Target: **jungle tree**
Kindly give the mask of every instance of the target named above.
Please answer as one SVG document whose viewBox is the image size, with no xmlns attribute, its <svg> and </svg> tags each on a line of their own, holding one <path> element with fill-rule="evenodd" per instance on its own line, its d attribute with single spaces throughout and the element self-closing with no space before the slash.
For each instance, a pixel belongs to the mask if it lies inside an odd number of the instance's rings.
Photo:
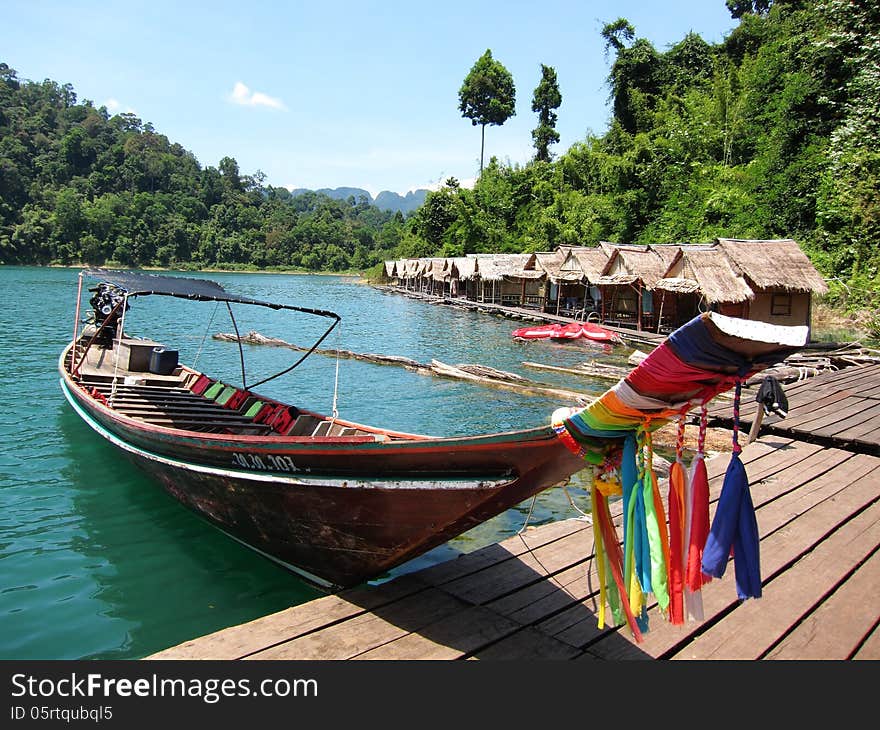
<svg viewBox="0 0 880 730">
<path fill-rule="evenodd" d="M 481 140 L 480 171 L 482 174 L 485 143 L 485 126 L 490 125 L 501 125 L 509 118 L 515 115 L 515 88 L 512 76 L 506 68 L 492 57 L 491 50 L 488 50 L 479 58 L 467 75 L 459 91 L 459 109 L 464 117 L 469 118 L 474 126 L 481 125 Z"/>
<path fill-rule="evenodd" d="M 539 125 L 531 132 L 536 150 L 536 160 L 549 162 L 551 158 L 549 150 L 550 144 L 559 142 L 560 136 L 555 127 L 558 115 L 553 111 L 561 105 L 562 99 L 557 80 L 557 75 L 554 68 L 541 64 L 542 76 L 541 80 L 534 91 L 532 102 L 532 111 L 538 114 Z"/>
</svg>

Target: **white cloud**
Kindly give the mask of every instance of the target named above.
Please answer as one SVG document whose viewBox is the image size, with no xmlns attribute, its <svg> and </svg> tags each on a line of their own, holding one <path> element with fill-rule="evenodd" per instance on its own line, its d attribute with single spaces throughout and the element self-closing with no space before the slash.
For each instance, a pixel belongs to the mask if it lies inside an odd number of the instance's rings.
<svg viewBox="0 0 880 730">
<path fill-rule="evenodd" d="M 103 104 L 107 109 L 111 116 L 120 113 L 125 113 L 134 114 L 136 113 L 134 109 L 130 107 L 125 107 L 123 110 L 123 106 L 116 98 L 108 98 Z"/>
<path fill-rule="evenodd" d="M 253 91 L 246 85 L 238 80 L 229 96 L 228 100 L 233 103 L 245 106 L 264 106 L 285 111 L 286 108 L 283 102 L 279 99 L 268 95 L 261 92 Z"/>
</svg>

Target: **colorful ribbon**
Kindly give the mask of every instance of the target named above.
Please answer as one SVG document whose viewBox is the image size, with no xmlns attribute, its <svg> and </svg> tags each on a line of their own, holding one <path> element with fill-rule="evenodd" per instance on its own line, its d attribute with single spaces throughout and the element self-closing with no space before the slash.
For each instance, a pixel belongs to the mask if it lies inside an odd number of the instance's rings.
<svg viewBox="0 0 880 730">
<path fill-rule="evenodd" d="M 674 624 L 684 623 L 685 615 L 701 618 L 700 588 L 713 577 L 723 575 L 730 551 L 734 550 L 738 595 L 760 596 L 757 526 L 735 432 L 734 452 L 711 530 L 709 523 L 709 486 L 703 451 L 706 425 L 706 404 L 712 397 L 741 383 L 743 379 L 798 348 L 789 344 L 759 343 L 760 347 L 733 347 L 747 340 L 722 332 L 717 322 L 731 318 L 701 314 L 674 332 L 648 355 L 631 373 L 584 408 L 554 412 L 553 427 L 569 449 L 605 469 L 619 459 L 618 480 L 623 512 L 621 542 L 610 516 L 608 483 L 596 478 L 590 493 L 594 512 L 594 534 L 600 581 L 600 627 L 604 625 L 606 601 L 616 622 L 624 618 L 638 641 L 646 618 L 646 594 L 653 594 L 660 608 Z M 653 467 L 652 432 L 674 418 L 680 419 L 676 459 L 670 470 L 668 523 Z M 700 435 L 696 456 L 688 473 L 681 458 L 685 414 L 695 404 L 702 404 Z"/>
</svg>

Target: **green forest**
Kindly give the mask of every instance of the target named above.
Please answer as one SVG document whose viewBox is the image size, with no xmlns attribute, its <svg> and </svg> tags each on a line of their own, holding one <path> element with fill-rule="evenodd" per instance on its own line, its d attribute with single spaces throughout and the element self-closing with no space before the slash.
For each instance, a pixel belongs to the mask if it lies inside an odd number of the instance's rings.
<svg viewBox="0 0 880 730">
<path fill-rule="evenodd" d="M 366 271 L 391 258 L 493 252 L 548 251 L 565 244 L 706 242 L 716 237 L 796 239 L 832 285 L 831 302 L 846 306 L 880 305 L 880 185 L 880 4 L 845 0 L 726 0 L 736 26 L 720 44 L 710 44 L 692 32 L 667 49 L 657 49 L 623 18 L 609 21 L 595 40 L 607 51 L 610 124 L 601 136 L 592 134 L 563 151 L 554 151 L 556 110 L 564 114 L 564 95 L 559 95 L 554 68 L 541 64 L 543 79 L 533 98 L 535 157 L 522 166 L 489 158 L 470 190 L 451 178 L 409 216 L 380 211 L 364 199 L 335 200 L 314 192 L 293 197 L 286 189 L 268 186 L 262 173 L 243 174 L 234 158 L 224 157 L 216 167 L 202 165 L 191 153 L 130 113 L 113 115 L 76 95 L 73 84 L 20 79 L 11 59 L 0 63 L 0 262 L 8 264 L 81 263 L 192 268 L 278 268 L 312 271 Z M 479 119 L 462 97 L 462 115 L 483 126 L 504 123 L 504 114 Z M 489 52 L 479 63 L 494 62 Z"/>
</svg>

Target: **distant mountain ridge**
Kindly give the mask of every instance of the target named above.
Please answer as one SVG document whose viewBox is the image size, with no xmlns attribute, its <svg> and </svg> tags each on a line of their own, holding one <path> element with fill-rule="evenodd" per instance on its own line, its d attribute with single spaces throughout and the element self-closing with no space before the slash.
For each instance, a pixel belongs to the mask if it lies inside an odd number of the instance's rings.
<svg viewBox="0 0 880 730">
<path fill-rule="evenodd" d="M 373 205 L 381 209 L 405 214 L 415 210 L 424 203 L 428 190 L 420 189 L 408 192 L 405 196 L 389 191 L 381 191 L 374 199 L 368 191 L 363 189 L 350 187 L 339 187 L 334 189 L 324 188 L 313 191 L 303 188 L 291 189 L 291 194 L 295 196 L 308 192 L 315 192 L 323 194 L 335 199 L 345 200 L 349 197 L 365 197 Z"/>
</svg>

